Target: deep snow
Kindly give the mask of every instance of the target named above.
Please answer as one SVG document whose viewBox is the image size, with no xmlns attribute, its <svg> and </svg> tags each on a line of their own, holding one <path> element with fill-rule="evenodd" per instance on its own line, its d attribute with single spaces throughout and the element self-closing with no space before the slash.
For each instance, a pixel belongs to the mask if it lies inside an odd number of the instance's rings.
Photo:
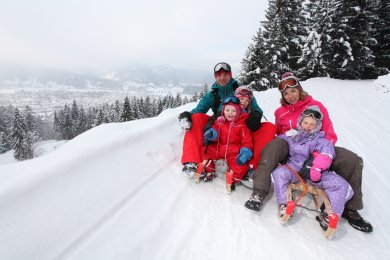
<svg viewBox="0 0 390 260">
<path fill-rule="evenodd" d="M 194 103 L 164 111 L 159 117 L 130 122 L 106 124 L 92 129 L 68 142 L 53 152 L 29 161 L 0 165 L 0 259 L 239 259 L 306 259 L 310 257 L 321 259 L 390 259 L 390 229 L 387 197 L 390 193 L 389 159 L 390 155 L 390 122 L 388 114 L 390 110 L 390 74 L 377 80 L 357 81 L 346 81 L 323 78 L 311 79 L 303 82 L 304 89 L 327 106 L 339 140 L 337 145 L 346 147 L 363 157 L 365 164 L 363 177 L 364 209 L 359 212 L 374 225 L 374 233 L 366 234 L 354 229 L 342 218 L 332 241 L 324 237 L 313 212 L 298 207 L 293 217 L 286 225 L 281 225 L 276 216 L 277 208 L 274 194 L 269 197 L 262 210 L 258 213 L 248 210 L 243 206 L 251 191 L 241 185 L 230 195 L 225 192 L 224 179 L 221 175 L 211 183 L 195 183 L 181 174 L 180 156 L 183 135 L 177 123 L 177 114 L 194 107 Z M 257 92 L 256 97 L 268 120 L 273 121 L 273 111 L 277 108 L 280 95 L 275 88 L 264 92 Z M 301 203 L 314 208 L 314 203 L 306 196 Z"/>
</svg>

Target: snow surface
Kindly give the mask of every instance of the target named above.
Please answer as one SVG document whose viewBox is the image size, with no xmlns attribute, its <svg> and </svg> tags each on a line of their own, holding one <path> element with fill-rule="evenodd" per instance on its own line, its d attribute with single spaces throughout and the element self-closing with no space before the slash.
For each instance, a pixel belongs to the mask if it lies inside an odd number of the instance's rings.
<svg viewBox="0 0 390 260">
<path fill-rule="evenodd" d="M 242 186 L 230 195 L 225 192 L 223 175 L 209 183 L 197 184 L 181 174 L 180 158 L 183 134 L 178 127 L 177 116 L 180 112 L 194 108 L 194 103 L 164 111 L 159 117 L 123 123 L 111 123 L 94 128 L 75 138 L 48 154 L 29 161 L 0 165 L 0 259 L 9 259 L 210 259 L 307 259 L 312 256 L 318 259 L 390 259 L 390 223 L 387 197 L 390 193 L 390 138 L 390 122 L 388 114 L 390 110 L 390 93 L 382 89 L 390 89 L 390 74 L 377 80 L 357 81 L 345 81 L 326 78 L 310 79 L 303 83 L 303 88 L 327 106 L 339 137 L 338 145 L 349 148 L 364 158 L 365 165 L 363 177 L 364 209 L 359 212 L 374 225 L 374 232 L 369 234 L 360 232 L 352 228 L 345 219 L 341 219 L 333 240 L 327 240 L 315 219 L 315 213 L 298 207 L 293 217 L 285 226 L 278 221 L 275 195 L 269 196 L 261 212 L 252 212 L 243 206 L 252 191 Z M 273 121 L 273 111 L 277 108 L 280 95 L 276 89 L 256 93 L 256 97 L 269 120 Z M 306 196 L 302 203 L 307 206 L 314 207 L 313 201 Z"/>
<path fill-rule="evenodd" d="M 33 148 L 34 152 L 34 158 L 36 158 L 49 153 L 53 151 L 61 146 L 67 142 L 66 140 L 45 140 L 34 144 Z M 14 158 L 14 150 L 10 150 L 10 151 L 0 155 L 0 165 L 19 162 Z"/>
</svg>

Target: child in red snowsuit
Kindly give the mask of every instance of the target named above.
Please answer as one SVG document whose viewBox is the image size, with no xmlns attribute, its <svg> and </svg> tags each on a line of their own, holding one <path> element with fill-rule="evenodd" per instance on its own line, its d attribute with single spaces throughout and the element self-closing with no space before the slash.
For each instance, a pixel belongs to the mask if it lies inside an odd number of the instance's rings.
<svg viewBox="0 0 390 260">
<path fill-rule="evenodd" d="M 253 142 L 252 133 L 246 125 L 245 121 L 248 117 L 247 113 L 241 114 L 241 108 L 239 99 L 233 96 L 225 99 L 223 103 L 222 114 L 216 121 L 211 128 L 204 133 L 204 139 L 213 142 L 203 149 L 203 160 L 215 160 L 222 159 L 226 160 L 228 167 L 233 173 L 233 178 L 231 183 L 227 182 L 227 184 L 233 184 L 232 189 L 234 189 L 234 184 L 240 181 L 245 176 L 249 169 L 249 165 L 248 162 L 252 156 Z"/>
</svg>

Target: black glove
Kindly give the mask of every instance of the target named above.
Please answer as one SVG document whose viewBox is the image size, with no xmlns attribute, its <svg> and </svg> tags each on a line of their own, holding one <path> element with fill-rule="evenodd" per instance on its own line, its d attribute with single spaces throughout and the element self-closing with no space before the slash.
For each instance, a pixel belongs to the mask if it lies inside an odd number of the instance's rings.
<svg viewBox="0 0 390 260">
<path fill-rule="evenodd" d="M 205 133 L 210 129 L 211 129 L 213 125 L 217 118 L 217 115 L 215 114 L 213 114 L 208 120 L 203 130 L 203 133 Z M 203 141 L 204 146 L 206 146 L 210 143 L 212 143 L 212 141 L 204 139 L 204 143 Z"/>
<path fill-rule="evenodd" d="M 259 129 L 260 127 L 262 115 L 262 113 L 258 111 L 253 110 L 250 114 L 246 121 L 246 123 L 249 129 L 253 132 Z"/>
<path fill-rule="evenodd" d="M 315 157 L 311 154 L 309 158 L 304 163 L 302 167 L 299 171 L 298 173 L 301 177 L 304 180 L 308 180 L 310 177 L 310 171 L 312 167 L 314 158 Z"/>
<path fill-rule="evenodd" d="M 204 133 L 212 127 L 217 118 L 217 115 L 216 114 L 212 114 L 214 115 L 210 116 L 205 126 L 203 131 Z"/>
<path fill-rule="evenodd" d="M 190 129 L 192 125 L 191 113 L 187 111 L 180 113 L 178 118 L 181 128 L 186 131 L 190 130 Z"/>
</svg>

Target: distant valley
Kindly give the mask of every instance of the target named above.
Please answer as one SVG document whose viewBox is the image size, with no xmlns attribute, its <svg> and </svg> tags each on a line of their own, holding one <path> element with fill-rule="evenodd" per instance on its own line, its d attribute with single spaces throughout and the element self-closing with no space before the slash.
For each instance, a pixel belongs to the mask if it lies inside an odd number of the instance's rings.
<svg viewBox="0 0 390 260">
<path fill-rule="evenodd" d="M 50 69 L 25 67 L 0 64 L 0 106 L 6 106 L 11 105 L 22 108 L 27 105 L 31 107 L 35 113 L 39 114 L 45 117 L 51 117 L 52 113 L 66 104 L 70 104 L 74 99 L 79 104 L 85 107 L 93 106 L 117 100 L 123 101 L 125 96 L 160 96 L 170 93 L 174 95 L 178 93 L 189 96 L 200 91 L 205 84 L 210 85 L 213 81 L 212 74 L 206 71 L 191 71 L 173 68 L 169 66 L 159 66 L 151 67 L 140 65 L 133 65 L 122 68 L 118 70 L 105 73 L 101 75 L 79 74 L 69 72 Z"/>
</svg>

